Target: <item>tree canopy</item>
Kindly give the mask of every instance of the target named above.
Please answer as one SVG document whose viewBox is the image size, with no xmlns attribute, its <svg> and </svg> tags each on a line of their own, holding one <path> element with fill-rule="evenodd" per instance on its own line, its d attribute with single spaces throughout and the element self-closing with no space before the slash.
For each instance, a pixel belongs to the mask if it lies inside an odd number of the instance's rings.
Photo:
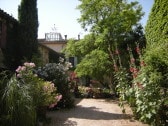
<svg viewBox="0 0 168 126">
<path fill-rule="evenodd" d="M 139 26 L 138 22 L 141 18 L 143 15 L 142 11 L 142 7 L 137 3 L 139 2 L 131 2 L 129 3 L 125 0 L 105 0 L 107 1 L 99 0 L 80 0 L 80 5 L 78 5 L 77 9 L 81 11 L 81 16 L 78 20 L 81 25 L 85 30 L 89 30 L 90 34 L 85 36 L 82 40 L 75 42 L 71 42 L 73 41 L 68 42 L 67 46 L 65 50 L 66 54 L 80 57 L 81 62 L 77 65 L 76 71 L 80 76 L 88 74 L 90 76 L 97 79 L 100 79 L 100 76 L 106 75 L 109 71 L 113 69 L 113 58 L 111 54 L 115 54 L 115 52 L 117 48 L 116 47 L 122 45 L 127 39 L 129 36 L 132 41 L 133 33 L 130 32 L 134 30 Z M 138 39 L 140 38 L 139 36 Z"/>
<path fill-rule="evenodd" d="M 168 1 L 166 0 L 155 0 L 155 2 L 150 13 L 149 20 L 148 18 L 147 24 L 145 29 L 147 41 L 147 43 L 150 47 L 151 43 L 152 45 L 158 43 L 162 44 L 167 43 L 168 39 L 168 13 L 167 15 L 168 11 L 168 6 L 167 8 Z"/>
</svg>

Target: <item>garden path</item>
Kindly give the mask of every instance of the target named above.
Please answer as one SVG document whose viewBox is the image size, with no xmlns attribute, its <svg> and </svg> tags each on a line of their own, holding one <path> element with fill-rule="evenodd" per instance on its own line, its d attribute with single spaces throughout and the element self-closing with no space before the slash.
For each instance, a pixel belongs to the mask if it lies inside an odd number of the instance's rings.
<svg viewBox="0 0 168 126">
<path fill-rule="evenodd" d="M 50 126 L 149 126 L 146 124 L 144 124 L 133 119 L 132 112 L 131 114 L 131 109 L 128 107 L 127 106 L 126 113 L 127 114 L 122 114 L 122 111 L 117 102 L 113 100 L 97 99 L 76 99 L 76 107 L 72 108 L 74 109 L 65 110 L 51 111 L 46 114 L 48 115 L 46 116 L 51 117 L 51 122 Z"/>
</svg>

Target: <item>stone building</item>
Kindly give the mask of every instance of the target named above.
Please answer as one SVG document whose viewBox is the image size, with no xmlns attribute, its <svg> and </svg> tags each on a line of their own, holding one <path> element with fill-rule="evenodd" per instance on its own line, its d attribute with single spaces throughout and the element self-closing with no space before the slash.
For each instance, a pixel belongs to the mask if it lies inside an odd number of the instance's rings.
<svg viewBox="0 0 168 126">
<path fill-rule="evenodd" d="M 62 55 L 62 50 L 65 48 L 68 41 L 67 39 L 67 35 L 64 36 L 64 39 L 61 34 L 62 33 L 54 32 L 49 32 L 51 33 L 47 33 L 46 32 L 45 37 L 44 39 L 40 39 L 38 40 L 39 46 L 40 51 L 41 49 L 41 53 L 43 58 L 43 62 L 47 63 L 50 62 L 50 54 L 52 51 L 55 53 L 55 57 L 56 55 L 58 59 L 60 55 L 61 56 L 65 55 L 63 53 Z M 72 63 L 73 66 L 76 66 L 77 62 L 77 58 L 75 57 L 69 57 L 67 60 Z M 79 35 L 78 38 L 79 40 Z"/>
<path fill-rule="evenodd" d="M 14 36 L 16 35 L 11 35 L 12 33 L 16 33 L 15 30 L 16 30 L 15 27 L 16 27 L 18 23 L 17 20 L 2 10 L 0 8 L 0 68 L 1 68 L 5 67 L 2 62 L 3 62 L 3 53 L 2 53 L 5 48 L 6 50 L 6 46 L 8 41 L 12 41 L 11 39 L 13 39 L 13 42 L 15 41 L 14 38 L 15 40 Z"/>
<path fill-rule="evenodd" d="M 61 34 L 62 33 L 55 32 L 45 33 L 45 38 L 43 39 L 38 39 L 39 47 L 39 49 L 42 55 L 43 64 L 49 63 L 50 62 L 54 62 L 59 59 L 60 56 L 64 56 L 61 51 L 64 49 L 68 41 L 67 39 L 67 35 L 66 34 L 63 38 Z M 13 46 L 10 47 L 12 51 L 16 51 L 14 48 L 14 46 L 18 46 L 16 45 L 17 41 L 17 33 L 18 21 L 14 18 L 2 10 L 0 8 L 0 68 L 6 67 L 3 64 L 3 54 L 4 50 L 7 49 L 8 51 L 8 43 Z M 69 57 L 68 59 L 72 64 L 74 67 L 77 63 L 77 58 L 75 57 Z M 78 36 L 78 40 L 80 37 L 81 36 Z"/>
</svg>

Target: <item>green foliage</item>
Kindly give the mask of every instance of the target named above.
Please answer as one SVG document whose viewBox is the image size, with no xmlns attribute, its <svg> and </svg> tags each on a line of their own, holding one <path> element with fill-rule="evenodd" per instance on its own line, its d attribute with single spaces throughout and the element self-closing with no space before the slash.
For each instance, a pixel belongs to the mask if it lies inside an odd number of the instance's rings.
<svg viewBox="0 0 168 126">
<path fill-rule="evenodd" d="M 78 89 L 78 97 L 81 98 L 113 98 L 113 94 L 112 96 L 111 91 L 110 89 L 103 88 L 105 89 L 100 88 L 92 87 L 79 86 Z"/>
<path fill-rule="evenodd" d="M 87 54 L 89 53 L 96 48 L 95 43 L 95 38 L 94 34 L 89 34 L 83 37 L 85 38 L 78 41 L 72 39 L 68 41 L 66 48 L 65 47 L 64 51 L 67 57 L 68 56 L 78 56 L 76 57 L 81 58 L 83 57 Z"/>
<path fill-rule="evenodd" d="M 104 76 L 106 72 L 107 74 L 110 68 L 108 70 L 107 68 L 111 66 L 111 63 L 110 63 L 108 54 L 103 51 L 99 50 L 93 50 L 93 51 L 85 56 L 80 63 L 79 65 L 78 63 L 76 70 L 75 70 L 78 74 L 78 76 L 86 76 L 88 75 L 92 77 L 96 78 L 96 79 L 101 81 L 103 79 L 102 72 Z"/>
<path fill-rule="evenodd" d="M 143 120 L 147 121 L 156 125 L 166 124 L 166 119 L 168 116 L 168 112 L 167 114 L 168 108 L 166 102 L 168 95 L 168 90 L 167 92 L 168 86 L 167 84 L 168 80 L 168 76 L 167 78 L 168 72 L 168 58 L 167 54 L 168 52 L 166 47 L 160 46 L 155 47 L 155 48 L 148 50 L 144 56 L 144 61 L 145 61 L 147 65 L 146 67 L 141 69 L 142 72 L 139 75 L 137 79 L 137 81 L 138 81 L 143 84 L 144 87 L 141 93 L 141 95 L 145 95 L 149 98 L 148 100 L 146 99 L 141 98 L 141 102 L 143 102 L 143 104 L 146 104 L 146 109 L 148 110 L 140 109 L 138 110 L 142 112 L 141 114 L 145 116 L 146 113 L 146 117 L 143 117 L 142 121 Z M 150 112 L 151 117 L 147 117 Z M 154 104 L 152 108 L 151 105 L 151 104 Z"/>
<path fill-rule="evenodd" d="M 136 109 L 136 113 L 140 116 L 140 120 L 144 121 L 145 122 L 150 123 L 154 125 L 160 125 L 164 122 L 160 122 L 163 121 L 162 118 L 159 117 L 163 116 L 159 114 L 162 114 L 159 112 L 162 107 L 163 104 L 165 99 L 163 95 L 163 89 L 161 89 L 160 85 L 163 78 L 162 79 L 161 73 L 160 73 L 155 70 L 151 70 L 153 69 L 148 68 L 148 65 L 147 67 L 141 68 L 141 70 L 138 77 L 134 80 L 135 82 L 135 84 L 142 84 L 142 89 L 137 86 L 135 86 L 135 90 L 136 104 L 137 108 Z"/>
<path fill-rule="evenodd" d="M 123 32 L 128 31 L 131 29 L 132 25 L 135 25 L 140 19 L 143 14 L 144 13 L 141 13 L 142 8 L 138 4 L 138 2 L 132 2 L 128 4 L 125 0 L 120 1 L 116 0 L 110 1 L 112 0 L 103 1 L 99 0 L 95 1 L 89 0 L 80 0 L 81 2 L 81 4 L 77 7 L 81 12 L 81 17 L 78 19 L 82 26 L 82 27 L 86 29 L 88 25 L 89 26 L 91 31 L 94 32 L 96 32 L 103 33 L 105 29 L 109 29 L 112 34 L 110 35 L 118 35 L 115 33 L 119 33 Z"/>
<path fill-rule="evenodd" d="M 168 2 L 167 0 L 155 0 L 155 2 L 150 13 L 149 18 L 147 22 L 146 29 L 145 27 L 147 42 L 148 46 L 150 46 L 154 44 L 165 43 L 165 44 L 167 43 L 168 33 L 168 24 L 167 19 L 168 21 L 168 16 L 167 14 L 168 10 L 167 6 Z"/>
<path fill-rule="evenodd" d="M 100 0 L 92 1 L 94 0 L 80 0 L 81 4 L 76 8 L 80 10 L 81 16 L 78 20 L 79 22 L 85 30 L 89 29 L 90 30 L 90 34 L 84 37 L 84 39 L 83 39 L 78 42 L 74 42 L 70 41 L 65 50 L 65 53 L 69 56 L 76 56 L 81 59 L 78 61 L 81 61 L 78 65 L 76 70 L 78 75 L 80 76 L 84 75 L 88 75 L 93 78 L 100 79 L 98 80 L 105 81 L 103 80 L 105 76 L 111 79 L 111 83 L 112 81 L 112 75 L 109 71 L 113 69 L 111 66 L 113 66 L 113 58 L 111 54 L 115 53 L 115 47 L 117 44 L 120 48 L 121 43 L 124 43 L 123 45 L 127 45 L 127 43 L 125 43 L 124 44 L 126 36 L 131 38 L 134 35 L 129 31 L 132 31 L 134 27 L 138 26 L 138 22 L 143 14 L 141 11 L 142 9 L 140 5 L 138 5 L 138 2 L 134 2 L 128 3 L 124 0 L 125 1 L 112 0 L 114 1 L 108 0 L 104 1 Z M 124 49 L 123 53 L 126 50 Z M 139 35 L 138 38 L 140 38 Z"/>
<path fill-rule="evenodd" d="M 2 77 L 3 79 L 3 84 L 4 82 L 7 84 L 3 90 L 1 90 L 1 94 L 2 96 L 1 100 L 2 104 L 0 104 L 0 106 L 4 109 L 1 112 L 2 116 L 0 116 L 0 121 L 2 125 L 3 126 L 23 126 L 21 125 L 30 126 L 35 126 L 37 123 L 37 121 L 41 115 L 38 110 L 39 110 L 39 107 L 46 107 L 44 106 L 54 107 L 60 99 L 62 97 L 57 93 L 53 83 L 45 81 L 41 79 L 36 75 L 33 72 L 33 67 L 35 67 L 35 63 L 24 63 L 24 65 L 23 66 L 19 66 L 16 70 L 16 74 L 15 74 L 10 78 L 6 78 L 6 76 Z"/>
<path fill-rule="evenodd" d="M 37 4 L 37 0 L 22 0 L 20 5 L 19 6 L 18 10 L 19 28 L 19 43 L 20 57 L 21 59 L 25 58 L 29 61 L 31 61 L 32 55 L 36 53 L 37 53 L 38 45 L 37 37 L 38 31 L 38 19 Z"/>
<path fill-rule="evenodd" d="M 144 60 L 147 65 L 146 67 L 141 69 L 142 72 L 139 75 L 137 79 L 143 84 L 144 88 L 140 93 L 140 94 L 147 95 L 145 96 L 150 98 L 148 99 L 143 99 L 142 97 L 138 99 L 141 102 L 143 102 L 142 105 L 147 107 L 145 109 L 141 108 L 137 109 L 139 113 L 144 115 L 141 119 L 150 123 L 154 125 L 166 125 L 166 118 L 168 118 L 168 112 L 167 114 L 168 108 L 167 100 L 168 94 L 168 90 L 167 92 L 168 87 L 167 83 L 168 79 L 167 74 L 168 76 L 168 58 L 167 53 L 168 53 L 167 49 L 168 45 L 167 46 L 168 36 L 168 25 L 167 20 L 168 18 L 167 13 L 168 9 L 166 6 L 168 2 L 165 0 L 159 1 L 161 0 L 155 0 L 155 2 L 151 11 L 148 22 L 147 23 L 145 31 L 146 31 L 147 44 L 147 48 L 144 56 Z M 152 107 L 150 106 L 153 105 Z"/>
<path fill-rule="evenodd" d="M 168 86 L 167 84 L 168 80 L 168 76 L 167 78 L 168 72 L 168 58 L 166 54 L 168 53 L 166 48 L 161 46 L 149 50 L 148 49 L 142 58 L 140 54 L 140 63 L 141 67 L 136 65 L 134 60 L 130 66 L 130 71 L 134 72 L 133 73 L 132 75 L 133 77 L 132 84 L 130 83 L 129 78 L 128 79 L 129 75 L 126 71 L 124 72 L 121 68 L 117 73 L 116 71 L 117 88 L 120 98 L 120 105 L 123 109 L 123 113 L 124 111 L 124 105 L 125 101 L 130 104 L 136 117 L 142 121 L 150 124 L 158 126 L 159 125 L 166 125 L 166 120 L 168 116 L 167 110 L 168 110 L 167 102 L 168 92 L 167 90 Z M 131 55 L 130 59 L 134 58 Z M 136 67 L 137 71 L 134 71 Z"/>
<path fill-rule="evenodd" d="M 168 27 L 167 22 L 167 9 L 166 4 L 167 6 L 167 1 L 165 0 L 161 0 L 163 1 L 156 0 L 154 4 L 145 30 L 146 30 L 147 46 L 143 55 L 139 54 L 140 57 L 139 62 L 141 66 L 142 67 L 137 67 L 137 64 L 134 63 L 134 68 L 136 68 L 136 76 L 133 76 L 133 82 L 132 80 L 133 85 L 129 89 L 124 89 L 124 85 L 123 88 L 119 84 L 117 87 L 119 86 L 119 91 L 123 91 L 123 96 L 121 93 L 121 101 L 126 100 L 129 104 L 133 103 L 133 111 L 137 118 L 141 119 L 140 120 L 155 126 L 162 126 L 160 125 L 166 126 L 167 124 L 168 112 L 168 98 L 167 100 L 168 94 L 168 83 L 167 85 L 168 79 L 168 59 L 167 52 L 168 54 L 167 47 L 168 47 L 167 42 L 167 31 Z M 129 98 L 133 99 L 130 102 Z M 130 69 L 132 71 L 134 72 L 134 69 Z M 128 100 L 126 97 L 124 96 L 128 96 Z M 124 97 L 123 99 L 122 96 Z"/>
<path fill-rule="evenodd" d="M 20 85 L 15 77 L 12 77 L 9 81 L 6 88 L 3 99 L 5 100 L 5 107 L 7 111 L 7 121 L 5 120 L 7 125 L 12 126 L 24 125 L 27 126 L 34 126 L 36 122 L 36 114 L 35 107 L 34 107 L 32 98 L 29 93 L 28 90 L 28 85 Z"/>
<path fill-rule="evenodd" d="M 135 106 L 132 104 L 134 104 L 135 98 L 133 94 L 134 93 L 132 88 L 131 87 L 130 78 L 131 78 L 129 74 L 126 70 L 125 68 L 120 68 L 119 70 L 115 72 L 115 74 L 114 78 L 115 76 L 114 80 L 115 79 L 114 83 L 116 84 L 116 89 L 119 96 L 119 106 L 124 110 L 122 110 L 124 114 L 125 112 L 125 107 L 124 109 L 125 101 L 129 101 L 128 102 L 131 106 Z"/>
<path fill-rule="evenodd" d="M 7 110 L 6 112 L 7 108 L 6 110 L 6 104 L 4 100 L 2 99 L 6 86 L 8 82 L 12 75 L 13 77 L 13 74 L 9 71 L 3 71 L 1 72 L 0 73 L 0 124 L 2 124 L 2 126 L 7 125 L 8 121 L 7 120 L 8 116 L 7 118 L 6 114 Z"/>
<path fill-rule="evenodd" d="M 71 95 L 69 86 L 68 82 L 68 78 L 67 71 L 71 66 L 72 65 L 68 62 L 64 62 L 64 59 L 60 58 L 60 63 L 56 64 L 58 63 L 49 63 L 47 64 L 43 67 L 38 68 L 37 72 L 38 76 L 44 79 L 44 80 L 51 81 L 54 83 L 57 88 L 58 93 L 62 94 L 62 98 L 60 102 L 58 103 L 57 107 L 66 108 L 72 107 L 74 105 L 73 102 L 74 102 Z"/>
<path fill-rule="evenodd" d="M 43 66 L 43 62 L 42 55 L 41 56 L 40 51 L 36 52 L 38 53 L 33 54 L 31 61 L 36 64 L 36 67 Z"/>
</svg>

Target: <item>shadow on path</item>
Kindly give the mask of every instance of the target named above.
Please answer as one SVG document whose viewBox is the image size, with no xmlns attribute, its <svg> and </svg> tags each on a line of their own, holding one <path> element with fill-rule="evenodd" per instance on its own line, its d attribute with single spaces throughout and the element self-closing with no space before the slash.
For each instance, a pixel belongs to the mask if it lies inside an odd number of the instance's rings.
<svg viewBox="0 0 168 126">
<path fill-rule="evenodd" d="M 51 117 L 52 121 L 50 126 L 77 126 L 77 122 L 73 120 L 77 119 L 94 120 L 104 120 L 106 121 L 111 120 L 115 120 L 130 119 L 131 115 L 127 114 L 123 114 L 107 112 L 103 111 L 103 108 L 99 108 L 94 106 L 88 106 L 90 107 L 83 105 L 77 104 L 75 108 L 67 110 L 64 110 L 52 111 L 48 113 L 48 116 Z M 72 120 L 72 118 L 76 118 L 74 119 Z M 97 102 L 96 104 L 98 104 Z"/>
</svg>

